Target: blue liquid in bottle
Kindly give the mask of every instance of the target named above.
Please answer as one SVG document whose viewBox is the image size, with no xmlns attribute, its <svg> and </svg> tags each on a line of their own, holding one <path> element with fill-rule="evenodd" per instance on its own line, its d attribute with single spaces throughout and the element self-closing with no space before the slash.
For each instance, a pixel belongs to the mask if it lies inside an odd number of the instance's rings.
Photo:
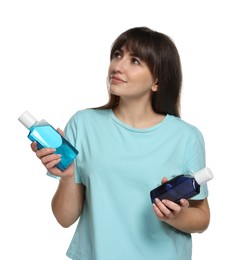
<svg viewBox="0 0 252 260">
<path fill-rule="evenodd" d="M 153 204 L 155 202 L 155 198 L 159 198 L 161 200 L 165 199 L 170 200 L 178 204 L 179 204 L 181 199 L 183 198 L 185 199 L 189 199 L 200 193 L 200 186 L 202 185 L 213 178 L 213 174 L 209 168 L 205 168 L 192 175 L 179 175 L 156 188 L 151 191 L 150 194 L 151 200 Z"/>
<path fill-rule="evenodd" d="M 61 161 L 56 165 L 60 170 L 64 170 L 71 164 L 78 154 L 78 150 L 74 147 L 62 136 L 47 122 L 45 120 L 37 121 L 30 113 L 26 111 L 19 117 L 19 121 L 25 125 L 30 131 L 28 137 L 32 142 L 36 140 L 38 149 L 47 148 L 52 148 L 56 149 L 55 154 L 61 154 Z"/>
</svg>

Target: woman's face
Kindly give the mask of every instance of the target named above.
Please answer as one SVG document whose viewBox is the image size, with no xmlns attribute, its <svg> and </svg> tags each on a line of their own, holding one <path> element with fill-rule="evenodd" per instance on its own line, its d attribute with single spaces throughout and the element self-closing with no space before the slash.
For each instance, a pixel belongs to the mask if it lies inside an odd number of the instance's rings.
<svg viewBox="0 0 252 260">
<path fill-rule="evenodd" d="M 153 91 L 157 91 L 157 85 L 146 63 L 129 50 L 124 46 L 120 50 L 116 50 L 112 57 L 110 64 L 108 73 L 109 81 L 108 87 L 110 93 L 121 97 L 122 98 L 134 98 L 149 97 Z"/>
</svg>

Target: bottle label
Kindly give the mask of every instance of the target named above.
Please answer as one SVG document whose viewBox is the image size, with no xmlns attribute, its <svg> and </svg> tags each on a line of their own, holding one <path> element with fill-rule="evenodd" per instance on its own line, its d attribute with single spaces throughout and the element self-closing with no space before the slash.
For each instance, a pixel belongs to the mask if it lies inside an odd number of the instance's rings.
<svg viewBox="0 0 252 260">
<path fill-rule="evenodd" d="M 60 134 L 51 126 L 50 125 L 47 125 L 43 126 L 36 126 L 31 129 L 29 136 L 30 140 L 34 141 L 35 140 L 42 146 L 46 148 L 57 148 L 61 146 L 62 142 L 62 138 Z"/>
</svg>

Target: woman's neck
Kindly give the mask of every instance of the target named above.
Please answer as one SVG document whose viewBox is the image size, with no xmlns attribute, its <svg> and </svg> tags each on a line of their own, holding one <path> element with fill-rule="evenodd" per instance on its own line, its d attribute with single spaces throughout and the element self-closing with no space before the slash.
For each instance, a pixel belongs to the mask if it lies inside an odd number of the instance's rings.
<svg viewBox="0 0 252 260">
<path fill-rule="evenodd" d="M 114 109 L 114 113 L 117 118 L 126 124 L 132 127 L 137 128 L 146 128 L 151 127 L 162 121 L 164 117 L 164 115 L 159 114 L 153 111 L 151 104 L 144 105 L 140 106 L 139 104 L 125 104 L 121 101 L 118 106 Z"/>
</svg>

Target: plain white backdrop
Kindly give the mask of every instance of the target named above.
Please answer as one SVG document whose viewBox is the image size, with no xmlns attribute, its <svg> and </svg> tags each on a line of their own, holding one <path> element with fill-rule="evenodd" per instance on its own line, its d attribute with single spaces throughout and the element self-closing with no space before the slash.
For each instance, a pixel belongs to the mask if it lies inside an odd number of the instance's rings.
<svg viewBox="0 0 252 260">
<path fill-rule="evenodd" d="M 174 41 L 180 53 L 183 71 L 182 119 L 197 126 L 205 136 L 207 164 L 213 171 L 216 178 L 209 183 L 209 200 L 212 217 L 210 227 L 205 233 L 193 235 L 193 260 L 232 259 L 252 259 L 250 235 L 252 231 L 251 196 L 252 185 L 251 164 L 252 131 L 251 122 L 251 95 L 252 81 L 251 77 L 252 53 L 251 25 L 252 21 L 250 1 L 241 0 L 237 1 L 228 0 L 204 1 L 200 0 L 168 1 L 149 1 L 145 0 L 131 1 L 96 1 L 22 0 L 3 0 L 0 4 L 0 98 L 1 130 L 0 227 L 0 236 L 1 242 L 0 259 L 11 260 L 17 259 L 38 260 L 67 260 L 65 253 L 75 230 L 75 225 L 68 229 L 61 228 L 52 215 L 50 204 L 58 181 L 46 176 L 45 170 L 30 149 L 30 142 L 27 138 L 28 130 L 23 127 L 17 119 L 27 109 L 39 119 L 44 118 L 54 126 L 63 128 L 72 114 L 77 110 L 101 105 L 107 102 L 106 79 L 111 44 L 120 33 L 134 26 L 146 26 L 169 35 Z"/>
</svg>

